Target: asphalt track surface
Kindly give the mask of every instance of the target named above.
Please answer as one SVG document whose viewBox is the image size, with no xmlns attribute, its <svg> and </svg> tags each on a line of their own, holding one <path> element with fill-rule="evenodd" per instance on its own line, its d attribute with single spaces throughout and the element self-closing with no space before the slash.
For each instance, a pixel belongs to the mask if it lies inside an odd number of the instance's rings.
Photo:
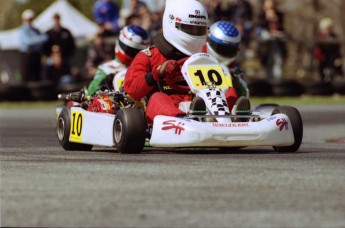
<svg viewBox="0 0 345 228">
<path fill-rule="evenodd" d="M 331 141 L 345 136 L 345 105 L 325 105 L 298 107 L 304 121 L 304 135 L 303 144 L 297 153 L 275 153 L 271 147 L 245 148 L 239 151 L 201 150 L 169 150 L 146 148 L 142 154 L 134 155 L 119 154 L 112 148 L 95 147 L 91 152 L 78 151 L 74 152 L 64 151 L 59 145 L 53 129 L 54 109 L 0 109 L 0 147 L 1 226 L 60 227 L 345 227 L 345 144 Z"/>
</svg>

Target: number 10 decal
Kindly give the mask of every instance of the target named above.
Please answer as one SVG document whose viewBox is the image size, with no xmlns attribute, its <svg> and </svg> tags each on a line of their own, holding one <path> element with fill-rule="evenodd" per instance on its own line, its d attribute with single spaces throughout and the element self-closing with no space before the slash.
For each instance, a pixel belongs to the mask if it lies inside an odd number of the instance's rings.
<svg viewBox="0 0 345 228">
<path fill-rule="evenodd" d="M 217 88 L 226 88 L 232 85 L 228 85 L 228 81 L 225 76 L 224 77 L 223 71 L 220 66 L 214 65 L 216 66 L 192 66 L 188 67 L 188 72 L 191 78 L 194 87 L 199 89 L 206 88 L 208 87 L 206 86 L 213 86 Z"/>
<path fill-rule="evenodd" d="M 72 111 L 71 116 L 71 122 L 70 137 L 70 141 L 73 142 L 81 142 L 82 140 L 82 132 L 83 118 L 83 114 L 82 112 L 78 112 Z"/>
<path fill-rule="evenodd" d="M 218 86 L 222 84 L 222 78 L 218 71 L 212 69 L 208 71 L 207 74 L 209 81 L 214 83 L 217 87 Z M 198 71 L 193 74 L 198 77 L 199 77 L 200 80 L 202 85 L 206 85 L 206 82 L 203 74 L 201 70 L 196 70 Z M 216 81 L 215 78 L 213 76 L 217 77 L 216 78 Z"/>
</svg>

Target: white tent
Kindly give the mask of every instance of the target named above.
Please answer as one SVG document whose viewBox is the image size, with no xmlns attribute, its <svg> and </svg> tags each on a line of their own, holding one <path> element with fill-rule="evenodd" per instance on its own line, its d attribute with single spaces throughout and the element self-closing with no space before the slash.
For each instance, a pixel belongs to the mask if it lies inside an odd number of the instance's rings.
<svg viewBox="0 0 345 228">
<path fill-rule="evenodd" d="M 18 49 L 19 45 L 19 32 L 18 27 L 17 29 L 13 29 L 5 31 L 0 32 L 0 50 L 9 50 Z"/>
<path fill-rule="evenodd" d="M 35 18 L 33 25 L 42 32 L 45 32 L 51 28 L 53 24 L 53 17 L 55 13 L 59 13 L 61 20 L 61 25 L 66 28 L 70 30 L 72 34 L 76 39 L 85 38 L 94 34 L 97 32 L 98 28 L 97 24 L 87 18 L 72 6 L 68 1 L 64 0 L 58 0 L 51 4 L 48 8 Z M 0 50 L 5 50 L 18 49 L 19 45 L 19 28 L 0 32 Z"/>
</svg>

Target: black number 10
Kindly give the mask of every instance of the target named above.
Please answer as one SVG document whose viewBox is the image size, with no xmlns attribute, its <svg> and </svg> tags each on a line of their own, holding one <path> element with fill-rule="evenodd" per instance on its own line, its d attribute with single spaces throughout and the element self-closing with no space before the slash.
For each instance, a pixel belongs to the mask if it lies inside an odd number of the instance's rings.
<svg viewBox="0 0 345 228">
<path fill-rule="evenodd" d="M 71 134 L 74 135 L 77 133 L 78 137 L 79 136 L 81 135 L 82 127 L 82 115 L 80 112 L 77 118 L 77 121 L 76 118 L 76 113 L 73 113 L 72 124 L 72 129 Z M 76 131 L 78 132 L 75 132 L 75 128 L 76 126 Z M 76 123 L 75 121 L 76 119 Z"/>
<path fill-rule="evenodd" d="M 214 84 L 218 86 L 222 84 L 222 78 L 218 71 L 212 69 L 208 71 L 207 74 L 209 81 L 214 83 Z M 201 70 L 197 70 L 194 74 L 195 76 L 199 77 L 200 81 L 202 85 L 206 85 L 206 82 L 203 74 Z M 214 77 L 215 75 L 216 79 Z"/>
</svg>

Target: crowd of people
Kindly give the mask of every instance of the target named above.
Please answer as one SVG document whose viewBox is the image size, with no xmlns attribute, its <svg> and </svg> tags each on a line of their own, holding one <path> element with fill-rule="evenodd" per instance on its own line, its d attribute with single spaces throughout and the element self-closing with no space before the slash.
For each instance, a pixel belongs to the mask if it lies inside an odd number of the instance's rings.
<svg viewBox="0 0 345 228">
<path fill-rule="evenodd" d="M 213 0 L 199 0 L 208 12 L 209 26 L 220 21 L 232 22 L 241 34 L 241 44 L 239 48 L 239 53 L 236 57 L 236 62 L 242 63 L 245 51 L 253 48 L 252 43 L 254 43 L 255 52 L 262 65 L 267 79 L 281 79 L 283 75 L 284 64 L 288 55 L 287 43 L 289 36 L 284 27 L 284 13 L 280 11 L 276 0 L 262 0 L 260 9 L 257 13 L 248 0 L 235 0 L 231 1 Z M 23 81 L 37 81 L 43 79 L 51 80 L 57 83 L 67 83 L 75 80 L 71 68 L 71 60 L 75 54 L 76 48 L 73 36 L 69 30 L 60 25 L 60 16 L 57 12 L 52 19 L 54 23 L 53 27 L 45 33 L 41 33 L 31 25 L 36 14 L 31 10 L 25 10 L 22 15 L 21 37 L 22 69 Z M 115 37 L 119 37 L 121 30 L 129 25 L 139 26 L 145 30 L 153 43 L 155 37 L 159 37 L 163 27 L 164 4 L 154 11 L 142 0 L 127 0 L 127 6 L 120 8 L 114 0 L 96 0 L 93 9 L 94 20 L 98 25 L 99 31 L 91 37 L 83 71 L 86 78 L 91 78 L 96 74 L 98 66 L 115 58 Z M 337 39 L 332 19 L 327 18 L 320 21 L 319 29 L 316 35 L 317 41 L 314 49 L 313 56 L 318 63 L 320 80 L 329 80 L 331 74 L 342 74 L 341 55 L 339 45 L 333 41 Z"/>
<path fill-rule="evenodd" d="M 21 42 L 20 51 L 22 54 L 21 64 L 22 62 L 22 75 L 23 82 L 46 80 L 52 81 L 57 84 L 70 82 L 74 79 L 71 73 L 72 66 L 71 65 L 71 61 L 76 50 L 76 44 L 73 36 L 69 30 L 61 26 L 60 20 L 60 16 L 57 12 L 53 17 L 53 27 L 45 33 L 42 33 L 32 25 L 32 22 L 35 17 L 35 14 L 33 10 L 28 9 L 23 12 L 22 17 L 23 24 L 20 28 L 20 38 Z"/>
<path fill-rule="evenodd" d="M 240 53 L 236 57 L 239 63 L 246 59 L 246 50 L 253 50 L 260 62 L 263 69 L 263 73 L 267 80 L 278 80 L 283 79 L 284 70 L 284 66 L 288 57 L 288 50 L 287 45 L 290 39 L 289 35 L 285 28 L 284 14 L 279 8 L 278 1 L 274 0 L 262 0 L 259 9 L 254 9 L 250 1 L 246 0 L 235 0 L 231 1 L 213 0 L 200 0 L 205 7 L 209 17 L 209 25 L 221 20 L 233 22 L 242 34 Z M 322 28 L 315 34 L 316 40 L 315 50 L 313 56 L 318 66 L 320 80 L 329 80 L 332 76 L 328 75 L 343 75 L 341 60 L 341 53 L 334 28 L 333 21 L 331 30 L 332 35 L 320 35 L 328 32 L 321 32 Z M 162 28 L 163 7 L 161 10 L 150 12 L 149 8 L 143 1 L 137 0 L 130 0 L 129 8 L 120 10 L 118 19 L 120 27 L 131 24 L 142 26 L 153 38 Z M 98 0 L 101 1 L 109 2 L 109 0 Z"/>
</svg>

